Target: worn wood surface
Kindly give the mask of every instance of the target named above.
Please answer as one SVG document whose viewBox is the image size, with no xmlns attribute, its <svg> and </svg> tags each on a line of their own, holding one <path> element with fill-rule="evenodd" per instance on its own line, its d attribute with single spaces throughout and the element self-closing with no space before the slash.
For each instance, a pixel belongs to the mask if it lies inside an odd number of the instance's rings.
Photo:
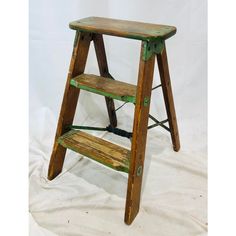
<svg viewBox="0 0 236 236">
<path fill-rule="evenodd" d="M 129 173 L 127 191 L 125 217 L 125 221 L 128 225 L 132 223 L 139 211 L 142 181 L 144 166 L 148 122 L 154 67 L 155 55 L 157 59 L 167 114 L 169 122 L 174 151 L 178 151 L 180 147 L 179 137 L 170 78 L 165 45 L 163 41 L 176 33 L 176 27 L 151 24 L 94 17 L 90 17 L 71 23 L 70 27 L 77 30 L 75 42 L 63 99 L 53 150 L 51 157 L 48 173 L 48 179 L 53 179 L 61 172 L 67 148 L 75 151 L 105 165 L 117 170 Z M 75 112 L 80 89 L 83 89 L 106 96 L 106 101 L 110 123 L 113 127 L 117 127 L 117 121 L 113 99 L 112 98 L 135 103 L 135 109 L 131 150 L 124 148 L 81 131 L 68 131 L 67 127 L 72 124 Z M 111 35 L 142 40 L 139 69 L 138 82 L 136 86 L 114 80 L 109 72 L 102 33 Z M 91 39 L 93 40 L 101 76 L 89 75 L 84 74 L 85 66 Z"/>
<path fill-rule="evenodd" d="M 92 159 L 100 163 L 116 170 L 126 172 L 128 173 L 129 169 L 129 165 L 130 151 L 127 149 L 107 141 L 102 139 L 81 131 L 76 131 L 72 130 L 74 131 L 70 131 L 59 138 L 58 141 L 61 145 L 72 150 Z"/>
<path fill-rule="evenodd" d="M 87 18 L 81 19 L 70 23 L 70 27 L 71 29 L 97 33 L 129 38 L 137 39 L 142 40 L 154 40 L 158 38 L 166 39 L 172 36 L 176 33 L 176 28 L 173 26 L 153 24 L 140 22 L 112 19 L 108 18 L 94 17 L 89 17 Z"/>
<path fill-rule="evenodd" d="M 105 77 L 112 78 L 109 72 L 105 48 L 103 37 L 101 34 L 93 34 L 93 39 L 95 50 L 99 68 L 100 74 L 101 76 Z M 112 127 L 116 127 L 117 125 L 117 119 L 116 115 L 114 102 L 113 99 L 109 98 L 110 97 L 105 97 L 106 104 L 108 112 L 110 124 Z"/>
<path fill-rule="evenodd" d="M 172 144 L 173 142 L 173 148 L 175 151 L 179 151 L 180 147 L 179 133 L 178 130 L 176 115 L 175 109 L 173 96 L 172 92 L 170 76 L 169 72 L 166 48 L 164 44 L 164 48 L 162 52 L 163 53 L 157 54 L 157 59 L 159 70 L 161 80 L 162 88 L 168 119 L 171 132 Z"/>
<path fill-rule="evenodd" d="M 135 111 L 134 117 L 133 132 L 131 151 L 130 169 L 128 181 L 127 194 L 126 201 L 125 222 L 130 225 L 134 219 L 139 211 L 142 179 L 144 164 L 146 143 L 148 120 L 150 102 L 145 106 L 144 104 L 145 98 L 151 98 L 151 93 L 153 77 L 154 65 L 155 59 L 155 55 L 153 55 L 147 60 L 143 60 L 143 54 L 145 54 L 148 47 L 147 48 L 146 42 L 142 42 L 142 46 L 141 50 L 139 70 L 137 89 Z M 141 174 L 139 171 L 141 168 Z"/>
<path fill-rule="evenodd" d="M 95 93 L 115 99 L 123 101 L 135 103 L 136 95 L 136 86 L 124 82 L 113 80 L 109 78 L 94 75 L 90 74 L 83 74 L 76 77 L 71 80 L 71 85 L 75 86 L 75 87 Z"/>
<path fill-rule="evenodd" d="M 63 100 L 59 117 L 58 122 L 53 149 L 50 161 L 48 172 L 48 179 L 50 180 L 54 179 L 57 175 L 61 173 L 63 165 L 66 152 L 66 149 L 62 146 L 58 144 L 57 139 L 67 131 L 66 128 L 67 126 L 72 124 L 74 117 L 75 112 L 79 94 L 79 89 L 74 87 L 70 85 L 71 78 L 78 76 L 84 72 L 86 62 L 89 48 L 92 37 L 92 34 L 88 33 L 77 33 L 76 34 L 72 56 L 69 71 L 65 88 Z"/>
</svg>

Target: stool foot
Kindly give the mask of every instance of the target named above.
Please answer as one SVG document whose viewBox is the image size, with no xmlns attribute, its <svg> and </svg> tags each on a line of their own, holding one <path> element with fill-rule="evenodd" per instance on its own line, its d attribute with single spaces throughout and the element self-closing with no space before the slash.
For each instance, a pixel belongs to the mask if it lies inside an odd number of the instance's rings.
<svg viewBox="0 0 236 236">
<path fill-rule="evenodd" d="M 48 174 L 48 180 L 52 180 L 60 174 L 62 170 L 65 157 L 66 151 L 67 150 L 63 147 L 59 145 L 58 145 L 55 150 L 54 152 L 53 150 L 51 157 L 49 165 Z"/>
</svg>

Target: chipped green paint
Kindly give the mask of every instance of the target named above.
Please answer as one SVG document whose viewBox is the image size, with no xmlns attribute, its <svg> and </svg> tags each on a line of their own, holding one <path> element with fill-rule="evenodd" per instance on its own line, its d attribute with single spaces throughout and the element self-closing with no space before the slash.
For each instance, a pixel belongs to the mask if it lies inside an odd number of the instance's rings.
<svg viewBox="0 0 236 236">
<path fill-rule="evenodd" d="M 173 32 L 173 30 L 169 32 L 167 31 L 165 34 L 165 32 L 161 30 L 159 31 L 154 31 L 159 34 L 158 37 L 154 37 L 150 36 L 151 37 L 145 36 L 144 38 L 144 36 L 128 34 L 125 36 L 120 36 L 115 34 L 109 33 L 104 33 L 102 34 L 113 36 L 127 38 L 137 40 L 141 40 L 147 42 L 151 42 L 155 40 L 165 40 L 165 35 L 167 32 L 170 38 L 172 36 L 177 32 Z M 75 27 L 70 27 L 70 28 L 78 31 L 82 33 L 100 33 L 99 31 L 93 30 L 79 29 L 73 28 Z"/>
<path fill-rule="evenodd" d="M 112 165 L 108 163 L 101 160 L 102 159 L 95 158 L 87 154 L 86 155 L 87 157 L 92 159 L 106 166 L 115 170 L 127 173 L 129 173 L 129 161 L 125 161 L 123 162 L 125 166 L 119 166 L 115 167 Z M 64 140 L 59 138 L 58 141 L 58 143 L 64 147 L 69 149 L 75 152 L 80 153 L 80 150 L 79 149 L 75 147 L 69 146 L 63 141 Z"/>
<path fill-rule="evenodd" d="M 173 32 L 174 35 L 176 33 L 176 29 L 174 30 L 173 31 L 174 27 L 170 26 L 163 26 L 163 27 L 157 30 L 152 30 L 148 32 L 152 34 L 156 34 L 160 37 L 163 37 L 167 34 L 171 34 Z"/>
<path fill-rule="evenodd" d="M 155 40 L 160 38 L 165 39 L 173 36 L 176 32 L 176 27 L 172 26 L 164 25 L 156 25 L 150 26 L 150 24 L 141 22 L 133 22 L 121 20 L 113 19 L 108 19 L 97 17 L 89 17 L 74 21 L 69 23 L 69 27 L 74 30 L 78 30 L 82 32 L 86 32 L 104 34 L 114 36 L 140 40 L 145 41 L 150 41 Z M 107 26 L 104 25 L 107 20 Z M 143 25 L 138 25 L 141 23 Z"/>
<path fill-rule="evenodd" d="M 148 106 L 150 102 L 150 98 L 149 97 L 145 97 L 144 100 L 144 106 Z"/>
<path fill-rule="evenodd" d="M 144 48 L 143 52 L 142 59 L 145 61 L 149 60 L 153 54 L 157 54 L 161 53 L 164 47 L 164 41 L 160 39 L 157 40 L 148 42 L 144 42 Z"/>
<path fill-rule="evenodd" d="M 83 85 L 80 85 L 78 82 L 73 79 L 71 79 L 70 84 L 75 87 L 84 90 L 98 94 L 104 96 L 112 98 L 117 100 L 133 103 L 135 103 L 136 99 L 136 97 L 134 96 L 120 96 L 113 94 L 109 93 L 93 88 Z"/>
<path fill-rule="evenodd" d="M 67 133 L 66 133 L 57 139 L 57 142 L 62 146 L 71 150 L 94 160 L 106 166 L 115 170 L 127 173 L 129 173 L 129 165 L 130 155 L 127 157 L 129 158 L 123 161 L 124 166 L 114 166 L 109 163 L 106 162 L 98 158 L 93 157 L 95 156 L 88 155 L 86 152 L 86 155 L 83 154 L 80 149 L 75 146 L 70 145 L 66 144 L 64 140 L 69 136 L 77 132 L 77 131 L 72 130 Z"/>
<path fill-rule="evenodd" d="M 93 88 L 83 85 L 79 84 L 76 80 L 72 79 L 71 78 L 70 85 L 71 85 L 77 88 L 87 91 L 97 94 L 114 99 L 122 101 L 127 102 L 133 103 L 135 106 L 136 102 L 136 97 L 134 96 L 120 96 L 113 94 L 109 93 Z M 145 97 L 143 103 L 144 106 L 148 106 L 150 102 L 150 97 Z"/>
<path fill-rule="evenodd" d="M 136 35 L 128 34 L 126 37 L 117 35 L 116 34 L 108 33 L 110 34 L 106 33 L 104 33 L 102 34 L 113 36 L 122 37 L 132 39 L 147 41 L 152 40 L 152 37 L 144 37 Z M 79 29 L 80 32 L 91 33 L 100 33 L 100 32 L 96 30 L 91 30 L 93 31 L 84 29 Z M 71 27 L 69 28 L 73 29 L 75 28 Z"/>
</svg>

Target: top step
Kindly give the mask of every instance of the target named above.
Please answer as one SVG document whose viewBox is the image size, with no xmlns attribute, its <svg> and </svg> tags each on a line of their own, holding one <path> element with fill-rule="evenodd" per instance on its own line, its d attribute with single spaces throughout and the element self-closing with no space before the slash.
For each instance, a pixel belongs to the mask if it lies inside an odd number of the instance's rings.
<svg viewBox="0 0 236 236">
<path fill-rule="evenodd" d="M 147 41 L 154 40 L 161 38 L 162 39 L 166 39 L 172 36 L 176 33 L 176 29 L 174 26 L 162 25 L 153 24 L 131 21 L 112 19 L 108 18 L 94 17 L 85 18 L 70 23 L 69 25 L 71 29 L 88 32 L 103 34 L 115 36 L 135 39 Z"/>
</svg>

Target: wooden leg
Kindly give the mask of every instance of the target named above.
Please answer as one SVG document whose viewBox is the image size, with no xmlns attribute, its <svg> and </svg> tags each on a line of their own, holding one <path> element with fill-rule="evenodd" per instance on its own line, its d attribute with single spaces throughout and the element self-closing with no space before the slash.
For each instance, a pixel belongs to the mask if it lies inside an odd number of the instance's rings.
<svg viewBox="0 0 236 236">
<path fill-rule="evenodd" d="M 131 151 L 130 169 L 129 174 L 127 192 L 126 202 L 125 219 L 125 224 L 131 224 L 134 219 L 139 211 L 142 179 L 144 164 L 147 132 L 148 120 L 150 101 L 153 76 L 155 57 L 154 53 L 149 59 L 143 59 L 143 56 L 147 54 L 147 50 L 151 50 L 147 42 L 142 42 L 141 55 L 140 60 L 138 81 L 136 99 L 134 119 L 133 132 Z"/>
<path fill-rule="evenodd" d="M 55 137 L 54 145 L 50 161 L 48 172 L 48 179 L 50 180 L 54 179 L 57 175 L 61 173 L 63 165 L 66 152 L 66 149 L 57 143 L 57 139 L 67 131 L 67 126 L 72 124 L 77 104 L 80 89 L 70 86 L 70 82 L 71 78 L 83 73 L 85 68 L 90 42 L 92 38 L 92 34 L 86 33 L 81 33 L 77 32 L 76 34 L 72 56 L 69 71 L 65 88 L 63 100 L 62 104 Z"/>
<path fill-rule="evenodd" d="M 165 44 L 164 47 L 163 51 L 159 54 L 157 54 L 157 59 L 159 70 L 162 87 L 164 99 L 170 128 L 171 132 L 171 136 L 173 145 L 173 149 L 178 152 L 180 148 L 180 143 L 178 129 L 176 116 L 174 103 L 172 91 L 171 86 L 170 76 L 169 72 L 167 56 Z"/>
<path fill-rule="evenodd" d="M 110 74 L 109 73 L 108 66 L 105 49 L 103 38 L 104 37 L 100 34 L 94 34 L 93 37 L 94 45 L 98 62 L 99 67 L 100 75 L 105 77 L 112 78 Z M 117 120 L 114 103 L 113 99 L 106 97 L 105 98 L 107 107 L 110 123 L 112 127 L 116 127 L 117 125 Z"/>
</svg>

